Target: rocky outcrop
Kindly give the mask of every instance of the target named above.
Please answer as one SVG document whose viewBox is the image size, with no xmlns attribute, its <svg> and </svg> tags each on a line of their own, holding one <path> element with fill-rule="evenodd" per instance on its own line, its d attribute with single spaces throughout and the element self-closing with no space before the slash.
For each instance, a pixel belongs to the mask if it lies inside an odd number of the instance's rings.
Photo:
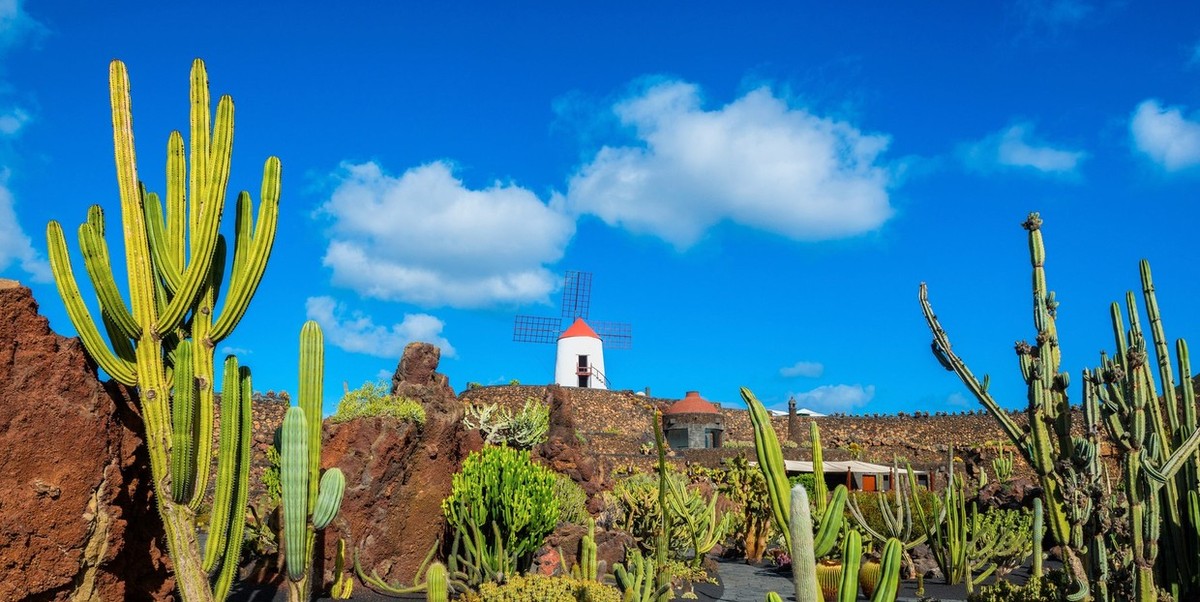
<svg viewBox="0 0 1200 602">
<path fill-rule="evenodd" d="M 347 486 L 340 514 L 324 535 L 325 565 L 314 567 L 330 578 L 338 538 L 345 538 L 349 549 L 358 551 L 361 564 L 368 573 L 375 571 L 388 582 L 411 584 L 419 565 L 433 544 L 441 539 L 446 527 L 439 504 L 450 493 L 452 477 L 467 454 L 483 446 L 478 433 L 462 429 L 463 409 L 444 375 L 435 372 L 441 354 L 435 346 L 424 343 L 411 343 L 406 349 L 393 379 L 393 394 L 420 401 L 427 415 L 423 428 L 387 418 L 368 418 L 326 425 L 322 453 L 323 467 L 338 467 L 346 474 Z"/>
<path fill-rule="evenodd" d="M 603 500 L 598 495 L 605 487 L 605 479 L 607 472 L 601 461 L 590 447 L 586 438 L 579 433 L 576 419 L 581 410 L 572 396 L 559 386 L 551 385 L 546 388 L 545 397 L 550 409 L 550 423 L 546 442 L 534 448 L 534 457 L 555 471 L 571 477 L 588 495 L 588 510 L 593 513 L 599 512 Z"/>
<path fill-rule="evenodd" d="M 173 587 L 161 538 L 161 523 L 153 506 L 148 458 L 140 437 L 141 425 L 129 392 L 115 385 L 102 385 L 78 338 L 67 339 L 52 332 L 28 289 L 12 281 L 0 281 L 0 425 L 0 523 L 0 600 L 168 600 Z"/>
</svg>

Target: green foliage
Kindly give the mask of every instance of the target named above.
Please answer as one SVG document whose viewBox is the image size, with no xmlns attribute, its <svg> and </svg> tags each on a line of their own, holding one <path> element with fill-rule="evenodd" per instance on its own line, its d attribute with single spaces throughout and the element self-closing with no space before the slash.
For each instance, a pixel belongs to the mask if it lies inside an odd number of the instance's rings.
<svg viewBox="0 0 1200 602">
<path fill-rule="evenodd" d="M 1060 602 L 1067 599 L 1071 577 L 1063 568 L 1050 572 L 1040 579 L 1030 579 L 1026 584 L 1019 586 L 1004 580 L 998 580 L 994 583 L 983 587 L 976 592 L 969 594 L 967 598 L 968 602 Z"/>
<path fill-rule="evenodd" d="M 521 384 L 519 380 L 517 379 L 513 379 L 509 381 L 509 386 L 520 386 Z"/>
<path fill-rule="evenodd" d="M 722 448 L 731 449 L 754 448 L 754 441 L 740 440 L 727 439 L 722 442 Z"/>
<path fill-rule="evenodd" d="M 464 414 L 463 423 L 468 429 L 479 430 L 488 444 L 495 445 L 505 444 L 522 449 L 529 449 L 545 441 L 549 430 L 550 409 L 548 405 L 533 398 L 527 398 L 521 410 L 514 413 L 499 404 L 481 404 L 468 406 Z"/>
<path fill-rule="evenodd" d="M 467 383 L 467 390 L 471 390 L 484 387 L 481 383 L 473 381 Z"/>
<path fill-rule="evenodd" d="M 341 423 L 359 418 L 372 417 L 387 417 L 406 421 L 422 427 L 426 419 L 424 408 L 418 401 L 403 397 L 392 396 L 389 391 L 389 385 L 382 381 L 372 382 L 368 381 L 358 388 L 346 392 L 339 403 L 336 412 L 328 419 L 334 423 Z"/>
<path fill-rule="evenodd" d="M 658 490 L 659 485 L 658 476 L 640 472 L 636 472 L 617 482 L 610 493 L 615 504 L 616 523 L 620 529 L 630 534 L 639 548 L 645 552 L 653 552 L 656 540 L 665 525 L 662 509 L 659 505 Z M 683 539 L 674 539 L 668 542 L 671 551 L 676 554 L 682 554 L 688 545 Z M 676 471 L 669 470 L 667 477 L 671 482 L 686 488 L 687 479 Z M 672 532 L 678 532 L 684 527 L 682 519 L 673 513 L 668 513 Z M 698 493 L 688 488 L 689 499 L 696 499 L 703 503 Z"/>
<path fill-rule="evenodd" d="M 748 560 L 756 562 L 762 559 L 772 529 L 770 499 L 762 472 L 757 467 L 751 466 L 745 456 L 740 455 L 725 460 L 723 470 L 718 471 L 715 479 L 719 492 L 732 502 L 736 508 L 730 529 L 730 533 L 735 536 L 732 547 L 739 548 Z"/>
<path fill-rule="evenodd" d="M 788 476 L 788 482 L 790 487 L 793 487 L 797 485 L 803 485 L 807 491 L 813 491 L 816 486 L 816 476 L 811 473 L 805 473 L 801 474 Z"/>
<path fill-rule="evenodd" d="M 620 592 L 614 587 L 590 580 L 577 579 L 569 576 L 546 576 L 538 574 L 516 575 L 504 584 L 486 583 L 481 585 L 478 592 L 468 592 L 464 598 L 465 602 L 528 602 L 532 601 L 547 602 L 621 602 Z"/>
<path fill-rule="evenodd" d="M 267 494 L 272 501 L 276 504 L 280 503 L 282 495 L 279 470 L 280 468 L 280 455 L 278 449 L 273 445 L 267 447 L 266 453 L 268 464 L 264 469 L 261 479 Z"/>
<path fill-rule="evenodd" d="M 451 572 L 463 571 L 470 586 L 486 581 L 502 581 L 518 572 L 557 524 L 560 514 L 559 500 L 554 496 L 555 472 L 532 462 L 528 451 L 501 446 L 489 446 L 469 455 L 453 479 L 451 495 L 442 502 L 442 509 L 455 536 Z"/>
<path fill-rule="evenodd" d="M 555 473 L 554 492 L 555 498 L 559 500 L 560 516 L 559 521 L 579 525 L 585 525 L 590 517 L 586 507 L 587 501 L 587 493 L 570 477 L 561 473 Z"/>
</svg>

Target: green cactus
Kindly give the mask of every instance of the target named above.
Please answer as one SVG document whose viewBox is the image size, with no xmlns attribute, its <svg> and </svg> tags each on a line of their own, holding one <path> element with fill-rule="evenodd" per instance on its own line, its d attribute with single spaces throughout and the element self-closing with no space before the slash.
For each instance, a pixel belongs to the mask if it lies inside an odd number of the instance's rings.
<svg viewBox="0 0 1200 602">
<path fill-rule="evenodd" d="M 1055 325 L 1057 303 L 1046 287 L 1040 217 L 1035 212 L 1026 220 L 1033 273 L 1035 344 L 1017 344 L 1022 375 L 1029 387 L 1028 431 L 1015 423 L 987 392 L 987 378 L 980 382 L 951 350 L 949 340 L 934 314 L 922 284 L 920 298 L 927 322 L 934 335 L 934 353 L 947 369 L 953 370 L 994 417 L 1038 476 L 1044 492 L 1044 519 L 1054 540 L 1064 543 L 1064 560 L 1073 581 L 1070 600 L 1123 598 L 1150 601 L 1164 588 L 1175 598 L 1185 598 L 1200 590 L 1200 439 L 1187 347 L 1182 340 L 1175 345 L 1180 380 L 1177 387 L 1148 262 L 1140 264 L 1142 292 L 1155 357 L 1152 367 L 1133 292 L 1125 295 L 1130 328 L 1126 331 L 1121 307 L 1113 303 L 1111 311 L 1116 350 L 1112 356 L 1102 355 L 1099 368 L 1083 372 L 1083 436 L 1072 436 L 1067 374 L 1059 371 L 1061 353 Z M 1113 509 L 1118 499 L 1107 488 L 1098 450 L 1101 428 L 1115 445 L 1127 507 Z M 1167 553 L 1159 555 L 1160 533 Z M 1131 579 L 1111 582 L 1113 578 L 1131 574 Z"/>
<path fill-rule="evenodd" d="M 847 498 L 847 508 L 858 526 L 867 536 L 882 545 L 894 537 L 903 543 L 902 558 L 903 565 L 910 568 L 910 573 L 915 572 L 913 562 L 908 551 L 925 542 L 927 537 L 914 521 L 914 504 L 919 503 L 913 495 L 913 488 L 899 484 L 899 458 L 893 458 L 893 483 L 889 493 L 880 494 L 877 501 L 884 528 L 879 532 L 868 522 L 855 497 Z"/>
<path fill-rule="evenodd" d="M 778 593 L 774 592 L 768 592 L 765 598 L 765 602 L 783 602 L 783 600 Z"/>
<path fill-rule="evenodd" d="M 662 572 L 657 570 L 657 565 L 654 559 L 643 556 L 641 552 L 635 548 L 630 548 L 626 554 L 626 562 L 628 569 L 618 562 L 614 567 L 614 573 L 619 588 L 623 594 L 622 602 L 655 602 L 668 595 L 671 591 L 669 583 L 657 583 L 657 575 Z"/>
<path fill-rule="evenodd" d="M 507 577 L 522 571 L 530 562 L 534 552 L 557 523 L 559 516 L 558 499 L 553 495 L 555 478 L 553 471 L 531 461 L 529 451 L 503 447 L 487 446 L 477 452 L 473 452 L 465 459 L 459 472 L 454 475 L 451 493 L 442 503 L 442 509 L 451 530 L 455 535 L 449 559 L 451 574 L 463 573 L 462 580 L 472 588 L 485 581 L 503 582 Z"/>
<path fill-rule="evenodd" d="M 817 601 L 824 598 L 820 584 L 812 534 L 811 512 L 806 489 L 801 485 L 797 485 L 791 490 L 789 523 L 792 530 L 792 564 L 795 599 Z M 862 556 L 862 540 L 857 531 L 849 529 L 842 545 L 842 563 L 840 572 L 832 573 L 836 580 L 830 584 L 831 597 L 838 600 L 856 600 L 859 587 L 858 575 Z M 886 541 L 879 581 L 872 600 L 878 602 L 891 602 L 895 600 L 898 590 L 902 543 L 892 537 Z"/>
<path fill-rule="evenodd" d="M 298 405 L 290 407 L 286 413 L 281 431 L 280 467 L 285 553 L 284 559 L 288 576 L 288 593 L 290 602 L 307 602 L 313 592 L 311 566 L 316 531 L 324 529 L 336 515 L 340 507 L 345 487 L 345 478 L 339 468 L 330 468 L 318 480 L 320 461 L 324 335 L 316 322 L 308 320 L 302 328 L 300 338 L 300 381 Z"/>
<path fill-rule="evenodd" d="M 110 63 L 110 97 L 130 304 L 126 304 L 117 286 L 105 236 L 103 210 L 93 205 L 78 232 L 84 265 L 99 301 L 99 323 L 85 304 L 74 274 L 61 225 L 54 220 L 46 226 L 51 270 L 69 316 L 90 356 L 117 382 L 137 388 L 159 513 L 163 520 L 167 549 L 175 570 L 177 591 L 185 602 L 223 599 L 236 557 L 229 558 L 228 533 L 216 533 L 218 542 L 202 555 L 197 542 L 195 513 L 208 489 L 213 440 L 215 376 L 213 350 L 239 323 L 260 281 L 274 240 L 280 187 L 280 165 L 277 157 L 268 158 L 264 168 L 261 203 L 256 224 L 249 193 L 239 193 L 232 268 L 220 315 L 216 317 L 218 293 L 225 270 L 226 245 L 219 231 L 225 204 L 232 144 L 233 102 L 227 95 L 219 100 L 214 125 L 204 62 L 196 60 L 191 67 L 191 156 L 186 155 L 182 135 L 173 131 L 168 138 L 165 210 L 158 194 L 148 191 L 139 177 L 133 138 L 129 80 L 123 62 Z M 221 436 L 219 455 L 234 463 L 217 472 L 221 478 L 245 479 L 246 472 L 235 465 L 241 454 L 241 422 L 250 418 L 235 411 L 226 416 L 231 428 Z M 225 502 L 236 504 L 246 483 L 217 482 Z M 240 523 L 245 504 L 221 510 Z M 209 570 L 217 572 L 210 585 Z"/>
<path fill-rule="evenodd" d="M 993 459 L 992 464 L 994 470 L 998 481 L 1002 484 L 1006 483 L 1011 479 L 1013 472 L 1015 456 L 1015 452 L 1007 451 L 1003 446 L 997 445 L 997 457 Z"/>
<path fill-rule="evenodd" d="M 575 577 L 582 580 L 599 581 L 599 576 L 597 553 L 597 545 L 595 539 L 595 518 L 588 517 L 588 534 L 581 538 L 579 560 L 572 572 Z"/>
<path fill-rule="evenodd" d="M 769 413 L 748 388 L 742 387 L 741 394 L 748 408 L 753 426 L 756 452 L 760 468 L 767 482 L 775 524 L 785 536 L 787 547 L 793 548 L 793 533 L 789 526 L 789 513 L 783 510 L 789 502 L 788 492 L 789 486 L 781 448 L 771 423 Z M 843 484 L 835 488 L 832 499 L 828 499 L 823 470 L 821 442 L 817 425 L 814 421 L 809 428 L 812 444 L 817 532 L 815 540 L 817 558 L 828 554 L 836 544 L 844 521 L 844 509 L 848 491 Z"/>
<path fill-rule="evenodd" d="M 445 566 L 439 562 L 434 562 L 429 567 L 426 573 L 426 598 L 427 602 L 447 602 L 448 598 L 448 589 L 447 572 Z"/>
<path fill-rule="evenodd" d="M 346 545 L 344 539 L 339 538 L 335 558 L 335 564 L 333 573 L 334 579 L 330 592 L 333 599 L 342 600 L 350 599 L 352 595 L 353 591 L 354 580 L 346 569 Z"/>
</svg>

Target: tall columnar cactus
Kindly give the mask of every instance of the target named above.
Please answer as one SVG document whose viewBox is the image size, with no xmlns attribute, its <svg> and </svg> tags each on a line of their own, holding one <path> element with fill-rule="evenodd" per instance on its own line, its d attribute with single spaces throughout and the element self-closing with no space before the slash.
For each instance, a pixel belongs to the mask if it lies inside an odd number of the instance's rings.
<svg viewBox="0 0 1200 602">
<path fill-rule="evenodd" d="M 806 489 L 801 485 L 796 485 L 791 491 L 789 501 L 789 517 L 788 526 L 790 530 L 788 539 L 792 562 L 795 600 L 819 600 L 821 595 L 816 573 L 816 557 L 813 542 L 813 529 L 810 504 Z"/>
<path fill-rule="evenodd" d="M 1074 584 L 1071 599 L 1075 601 L 1091 598 L 1108 599 L 1103 591 L 1091 592 L 1091 583 L 1102 590 L 1107 582 L 1104 563 L 1097 561 L 1103 553 L 1103 508 L 1092 503 L 1104 497 L 1099 453 L 1099 411 L 1096 404 L 1084 404 L 1085 428 L 1081 437 L 1071 434 L 1071 407 L 1067 394 L 1069 375 L 1060 371 L 1061 355 L 1056 325 L 1058 303 L 1047 287 L 1044 267 L 1045 252 L 1041 234 L 1041 218 L 1033 212 L 1023 225 L 1028 232 L 1032 268 L 1033 312 L 1036 339 L 1034 344 L 1019 342 L 1016 347 L 1022 376 L 1027 388 L 1027 428 L 1018 424 L 990 394 L 988 377 L 978 379 L 953 349 L 929 302 L 925 283 L 921 284 L 919 298 L 926 321 L 933 335 L 932 350 L 942 366 L 956 375 L 995 419 L 1026 462 L 1032 467 L 1043 490 L 1048 527 L 1055 540 L 1064 543 L 1063 555 Z"/>
<path fill-rule="evenodd" d="M 658 583 L 657 576 L 660 572 L 654 559 L 645 557 L 636 547 L 632 547 L 627 550 L 626 557 L 626 566 L 618 563 L 614 567 L 614 573 L 617 583 L 623 594 L 622 598 L 623 602 L 655 602 L 670 594 L 671 589 L 669 583 Z"/>
<path fill-rule="evenodd" d="M 1058 372 L 1060 354 L 1054 322 L 1057 304 L 1047 290 L 1044 269 L 1045 254 L 1039 215 L 1031 214 L 1023 226 L 1028 229 L 1034 288 L 1034 321 L 1037 332 L 1036 344 L 1020 343 L 1017 347 L 1022 374 L 1029 388 L 1029 433 L 1009 419 L 987 392 L 987 381 L 979 382 L 950 348 L 949 341 L 933 313 L 922 284 L 921 301 L 929 325 L 934 334 L 934 352 L 946 367 L 953 370 L 997 420 L 1039 477 L 1044 490 L 1045 518 L 1053 538 L 1066 543 L 1064 555 L 1077 587 L 1071 598 L 1154 600 L 1160 586 L 1179 599 L 1200 591 L 1200 459 L 1200 432 L 1186 343 L 1175 343 L 1180 380 L 1177 388 L 1148 263 L 1141 261 L 1142 295 L 1155 352 L 1153 368 L 1132 292 L 1125 295 L 1130 327 L 1126 331 L 1120 305 L 1112 305 L 1112 325 L 1117 347 L 1111 358 L 1102 354 L 1100 368 L 1084 372 L 1084 436 L 1071 436 L 1067 373 Z M 1116 447 L 1127 508 L 1110 509 L 1114 497 L 1103 489 L 1098 436 L 1103 427 Z M 1132 583 L 1110 580 L 1109 562 L 1119 563 L 1113 576 L 1132 574 Z M 1166 554 L 1158 554 L 1160 533 L 1165 535 Z"/>
<path fill-rule="evenodd" d="M 771 423 L 769 413 L 749 389 L 742 387 L 741 394 L 748 407 L 753 427 L 757 457 L 771 496 L 771 505 L 777 528 L 783 533 L 789 549 L 794 546 L 792 531 L 789 527 L 789 514 L 783 510 L 788 504 L 788 481 L 781 448 Z M 813 422 L 810 428 L 813 448 L 815 487 L 815 505 L 817 512 L 817 530 L 814 542 L 816 556 L 820 557 L 829 553 L 835 546 L 844 521 L 844 508 L 848 494 L 845 485 L 836 486 L 831 499 L 827 499 L 822 460 L 822 453 L 818 426 Z"/>
<path fill-rule="evenodd" d="M 1197 504 L 1200 436 L 1196 423 L 1196 406 L 1186 342 L 1178 340 L 1176 346 L 1181 382 L 1176 386 L 1149 265 L 1144 259 L 1140 265 L 1142 289 L 1162 393 L 1159 397 L 1134 294 L 1130 292 L 1125 296 L 1130 328 L 1125 330 L 1121 307 L 1116 302 L 1110 306 L 1116 349 L 1112 358 L 1102 354 L 1100 367 L 1084 373 L 1085 398 L 1097 400 L 1110 438 L 1119 449 L 1125 495 L 1129 506 L 1131 542 L 1134 570 L 1134 594 L 1139 601 L 1155 600 L 1158 587 L 1166 587 L 1177 598 L 1200 590 L 1200 527 L 1195 518 L 1200 512 Z M 1165 554 L 1159 555 L 1160 533 L 1165 541 Z"/>
<path fill-rule="evenodd" d="M 599 563 L 597 557 L 597 545 L 595 539 L 595 518 L 588 517 L 588 533 L 581 538 L 578 563 L 572 569 L 573 576 L 579 580 L 599 581 Z"/>
<path fill-rule="evenodd" d="M 299 405 L 290 407 L 286 413 L 281 431 L 280 469 L 284 530 L 285 558 L 289 583 L 289 601 L 305 602 L 310 598 L 312 590 L 311 560 L 316 531 L 324 529 L 333 519 L 340 508 L 345 487 L 345 476 L 336 466 L 320 474 L 320 466 L 323 366 L 323 334 L 315 321 L 307 321 L 302 329 L 300 339 L 300 372 Z"/>
<path fill-rule="evenodd" d="M 219 231 L 226 198 L 232 143 L 234 108 L 230 96 L 220 98 L 213 124 L 206 72 L 202 60 L 194 61 L 191 74 L 190 154 L 186 154 L 182 134 L 173 131 L 168 138 L 165 203 L 140 180 L 134 147 L 129 81 L 125 67 L 119 60 L 110 64 L 110 92 L 118 189 L 120 195 L 130 303 L 126 303 L 116 283 L 105 235 L 104 211 L 93 205 L 78 232 L 84 265 L 97 296 L 100 313 L 97 321 L 84 301 L 73 271 L 61 225 L 54 220 L 46 226 L 51 268 L 68 313 L 90 356 L 116 381 L 137 388 L 156 495 L 180 597 L 186 602 L 222 599 L 226 566 L 237 563 L 227 547 L 202 558 L 195 534 L 195 513 L 207 490 L 212 457 L 215 383 L 213 351 L 241 320 L 260 281 L 274 241 L 280 186 L 280 163 L 276 157 L 266 159 L 257 223 L 248 192 L 238 194 L 233 258 L 226 293 L 217 295 L 225 272 L 226 245 Z M 243 481 L 217 483 L 229 504 L 236 504 L 248 473 L 238 468 L 218 471 L 221 477 Z M 249 421 L 248 411 L 242 416 L 228 415 L 231 429 L 219 441 L 239 449 L 240 420 Z M 240 522 L 244 505 L 223 509 Z M 218 572 L 214 593 L 205 566 Z M 235 460 L 244 456 L 235 451 L 218 454 Z M 218 317 L 217 297 L 225 299 Z"/>
<path fill-rule="evenodd" d="M 656 583 L 660 592 L 657 598 L 657 602 L 667 602 L 670 597 L 670 576 L 666 568 L 670 541 L 673 536 L 672 529 L 671 508 L 668 502 L 669 490 L 669 482 L 666 461 L 666 447 L 662 425 L 662 416 L 660 411 L 655 411 L 653 428 L 654 428 L 657 456 L 657 469 L 659 481 L 658 494 L 658 502 L 664 524 L 658 534 L 655 550 L 654 566 L 656 567 Z"/>
<path fill-rule="evenodd" d="M 1033 503 L 1032 536 L 1032 544 L 1033 564 L 1031 573 L 1033 578 L 1040 579 L 1043 575 L 1043 538 L 1044 534 L 1043 515 L 1043 506 L 1041 498 L 1034 498 Z"/>
</svg>

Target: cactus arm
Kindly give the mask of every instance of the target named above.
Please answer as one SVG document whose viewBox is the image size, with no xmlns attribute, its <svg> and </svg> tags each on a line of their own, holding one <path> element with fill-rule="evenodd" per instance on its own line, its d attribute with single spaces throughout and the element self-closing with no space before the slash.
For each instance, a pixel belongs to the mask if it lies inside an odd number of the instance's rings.
<svg viewBox="0 0 1200 602">
<path fill-rule="evenodd" d="M 312 519 L 314 528 L 319 530 L 325 528 L 333 519 L 339 511 L 342 501 L 345 488 L 345 476 L 339 468 L 334 467 L 326 471 L 320 480 L 318 496 L 313 511 Z"/>
<path fill-rule="evenodd" d="M 286 548 L 285 559 L 289 580 L 296 581 L 303 579 L 307 571 L 306 543 L 307 537 L 309 473 L 308 468 L 308 443 L 305 411 L 298 406 L 292 406 L 287 411 L 283 425 L 283 444 L 280 475 L 282 491 L 285 541 Z"/>
<path fill-rule="evenodd" d="M 69 316 L 88 352 L 101 368 L 117 381 L 127 386 L 135 386 L 137 382 L 135 363 L 120 358 L 107 346 L 82 298 L 74 276 L 61 227 L 57 221 L 50 221 L 47 227 L 48 255 L 56 286 Z"/>
<path fill-rule="evenodd" d="M 323 334 L 318 324 L 310 320 L 303 325 L 300 337 L 300 362 L 299 405 L 304 411 L 306 419 L 307 459 L 307 469 L 311 479 L 308 485 L 307 503 L 310 508 L 315 505 L 318 491 L 318 484 L 315 480 L 320 468 L 320 449 L 322 418 L 323 370 Z"/>
<path fill-rule="evenodd" d="M 919 299 L 927 324 L 934 336 L 933 349 L 939 360 L 949 371 L 953 371 L 976 398 L 997 421 L 1004 432 L 1028 458 L 1027 448 L 1022 443 L 1024 439 L 1024 430 L 1014 422 L 990 394 L 985 384 L 979 381 L 966 364 L 952 349 L 947 333 L 942 327 L 928 299 L 927 284 L 920 283 Z"/>
<path fill-rule="evenodd" d="M 241 390 L 239 379 L 239 363 L 235 355 L 226 356 L 223 369 L 224 383 L 222 399 L 220 443 L 218 450 L 218 471 L 211 513 L 209 535 L 205 548 L 204 569 L 211 572 L 217 566 L 225 549 L 230 523 L 237 521 L 231 511 L 236 495 L 236 473 L 239 469 L 240 452 Z M 181 344 L 181 350 L 190 344 Z M 241 518 L 239 513 L 236 518 Z"/>
<path fill-rule="evenodd" d="M 839 485 L 835 488 L 832 501 L 828 505 L 826 511 L 822 518 L 814 539 L 814 552 L 817 557 L 825 556 L 832 550 L 837 541 L 837 536 L 841 532 L 844 519 L 844 509 L 848 493 L 845 485 Z"/>
<path fill-rule="evenodd" d="M 843 552 L 841 580 L 838 591 L 838 602 L 856 602 L 858 595 L 859 584 L 858 576 L 862 555 L 862 546 L 861 535 L 855 530 L 851 529 L 847 533 L 843 543 Z"/>
<path fill-rule="evenodd" d="M 164 258 L 160 272 L 174 285 L 172 290 L 177 290 L 183 266 L 187 260 L 186 236 L 187 228 L 186 198 L 187 184 L 187 171 L 186 158 L 182 136 L 178 131 L 172 131 L 168 138 L 168 152 L 166 168 L 165 217 L 163 221 L 165 249 Z"/>
<path fill-rule="evenodd" d="M 173 297 L 156 322 L 155 331 L 164 334 L 179 327 L 187 313 L 195 304 L 210 274 L 223 208 L 223 203 L 213 203 L 201 214 L 200 229 L 192 231 L 192 257 L 182 275 L 180 284 Z"/>
<path fill-rule="evenodd" d="M 1032 543 L 1033 564 L 1032 569 L 1032 577 L 1039 580 L 1043 574 L 1043 549 L 1042 549 L 1044 529 L 1043 524 L 1043 507 L 1041 498 L 1035 498 L 1033 502 Z"/>
<path fill-rule="evenodd" d="M 223 390 L 224 395 L 234 395 L 238 401 L 229 409 L 236 409 L 237 428 L 236 434 L 236 479 L 232 482 L 235 492 L 227 513 L 229 526 L 221 566 L 214 585 L 214 599 L 219 600 L 225 599 L 238 572 L 245 525 L 244 515 L 248 502 L 249 467 L 251 462 L 251 411 L 252 389 L 250 368 L 243 366 L 236 369 L 237 379 L 232 387 L 227 385 Z M 226 433 L 222 432 L 222 447 L 224 447 Z M 223 402 L 223 417 L 226 409 Z M 226 369 L 231 365 L 227 360 Z M 214 501 L 214 509 L 218 507 Z"/>
<path fill-rule="evenodd" d="M 121 296 L 112 273 L 110 260 L 103 234 L 103 216 L 97 205 L 89 210 L 89 220 L 78 228 L 78 236 L 86 270 L 96 292 L 101 309 L 110 315 L 122 336 L 130 339 L 138 337 L 139 327 Z"/>
<path fill-rule="evenodd" d="M 197 466 L 194 443 L 196 423 L 196 390 L 192 367 L 192 342 L 184 340 L 179 344 L 176 355 L 180 364 L 175 368 L 174 383 L 174 398 L 171 405 L 173 434 L 171 452 L 172 472 L 171 492 L 175 502 L 180 503 L 191 498 Z"/>
<path fill-rule="evenodd" d="M 261 281 L 267 261 L 272 250 L 278 222 L 278 205 L 281 187 L 281 167 L 278 157 L 271 157 L 265 162 L 259 214 L 253 237 L 250 236 L 250 202 L 247 195 L 238 195 L 238 223 L 234 257 L 235 267 L 225 305 L 214 327 L 213 340 L 220 340 L 229 334 L 244 315 L 250 300 Z"/>
<path fill-rule="evenodd" d="M 828 508 L 828 492 L 823 465 L 823 455 L 819 429 L 816 421 L 811 421 L 810 426 L 810 438 L 812 450 L 812 459 L 814 479 L 814 493 L 816 512 L 815 519 L 822 520 Z"/>
<path fill-rule="evenodd" d="M 168 295 L 173 295 L 177 290 L 180 284 L 180 278 L 176 266 L 172 265 L 173 259 L 170 253 L 164 220 L 162 206 L 158 195 L 154 193 L 147 193 L 143 203 L 149 246 L 156 273 L 159 277 Z"/>
<path fill-rule="evenodd" d="M 771 502 L 771 508 L 776 527 L 785 537 L 785 543 L 790 549 L 793 545 L 789 526 L 789 516 L 787 510 L 789 484 L 780 445 L 770 421 L 770 416 L 762 405 L 748 388 L 742 387 L 740 391 L 743 399 L 747 405 L 753 426 L 755 446 L 759 465 L 765 478 Z"/>
<path fill-rule="evenodd" d="M 881 561 L 880 579 L 870 602 L 894 602 L 898 595 L 903 545 L 899 540 L 892 538 L 885 544 Z"/>
</svg>

